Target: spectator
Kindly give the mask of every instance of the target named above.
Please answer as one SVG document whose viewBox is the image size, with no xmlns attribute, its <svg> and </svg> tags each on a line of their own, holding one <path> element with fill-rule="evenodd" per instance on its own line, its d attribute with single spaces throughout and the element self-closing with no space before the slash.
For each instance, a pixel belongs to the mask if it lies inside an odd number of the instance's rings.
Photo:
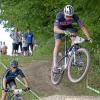
<svg viewBox="0 0 100 100">
<path fill-rule="evenodd" d="M 24 35 L 22 37 L 22 52 L 25 57 L 28 53 L 27 50 L 27 44 L 28 46 L 26 39 Z"/>
<path fill-rule="evenodd" d="M 0 41 L 0 56 L 2 53 L 2 41 Z"/>
<path fill-rule="evenodd" d="M 17 55 L 18 51 L 18 37 L 17 36 L 18 28 L 14 31 L 16 32 L 11 33 L 10 36 L 11 37 L 13 41 L 12 42 L 12 55 Z"/>
<path fill-rule="evenodd" d="M 28 46 L 27 50 L 28 48 L 28 56 L 31 52 L 31 56 L 33 52 L 33 34 L 29 28 L 28 29 L 28 30 L 26 34 L 26 39 L 28 44 L 27 48 Z"/>
<path fill-rule="evenodd" d="M 20 50 L 22 54 L 22 34 L 19 30 L 17 33 L 18 41 L 18 51 L 20 46 Z"/>
<path fill-rule="evenodd" d="M 37 49 L 38 47 L 39 49 L 39 45 L 35 39 L 34 42 L 33 51 Z"/>
<path fill-rule="evenodd" d="M 5 55 L 7 55 L 7 49 L 8 49 L 4 41 L 3 43 L 2 50 L 2 54 Z"/>
</svg>

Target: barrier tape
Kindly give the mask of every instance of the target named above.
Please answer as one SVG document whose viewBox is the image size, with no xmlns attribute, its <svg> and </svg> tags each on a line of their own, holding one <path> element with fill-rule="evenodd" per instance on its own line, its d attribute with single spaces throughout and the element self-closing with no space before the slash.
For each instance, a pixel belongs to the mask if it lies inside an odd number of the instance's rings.
<svg viewBox="0 0 100 100">
<path fill-rule="evenodd" d="M 93 91 L 98 94 L 100 94 L 100 91 L 90 86 L 89 85 L 88 80 L 88 76 L 87 74 L 86 84 L 86 88 L 87 88 Z"/>
</svg>

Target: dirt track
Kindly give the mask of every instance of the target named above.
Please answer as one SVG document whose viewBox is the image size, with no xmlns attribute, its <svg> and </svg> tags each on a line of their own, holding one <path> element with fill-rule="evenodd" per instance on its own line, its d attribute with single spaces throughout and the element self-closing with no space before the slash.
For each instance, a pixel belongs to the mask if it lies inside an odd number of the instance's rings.
<svg viewBox="0 0 100 100">
<path fill-rule="evenodd" d="M 51 63 L 48 61 L 40 61 L 42 60 L 36 61 L 34 60 L 33 62 L 25 66 L 23 69 L 24 70 L 26 75 L 27 75 L 28 80 L 33 90 L 39 94 L 41 96 L 48 96 L 56 94 L 72 95 L 75 95 L 74 91 L 68 87 L 64 87 L 61 85 L 56 86 L 51 83 L 50 76 L 50 67 Z"/>
<path fill-rule="evenodd" d="M 75 99 L 76 98 L 72 96 L 79 96 L 78 92 L 73 89 L 72 86 L 73 88 L 72 84 L 66 85 L 64 86 L 61 84 L 57 86 L 56 86 L 51 83 L 50 74 L 50 69 L 51 65 L 50 61 L 42 60 L 35 60 L 31 62 L 32 63 L 27 64 L 26 63 L 22 69 L 24 70 L 27 77 L 30 85 L 33 91 L 34 91 L 41 97 L 45 97 L 50 96 L 47 98 L 43 98 L 40 100 L 100 100 L 100 97 L 93 97 L 95 98 L 89 97 L 78 97 Z M 63 96 L 60 95 L 65 95 Z"/>
</svg>

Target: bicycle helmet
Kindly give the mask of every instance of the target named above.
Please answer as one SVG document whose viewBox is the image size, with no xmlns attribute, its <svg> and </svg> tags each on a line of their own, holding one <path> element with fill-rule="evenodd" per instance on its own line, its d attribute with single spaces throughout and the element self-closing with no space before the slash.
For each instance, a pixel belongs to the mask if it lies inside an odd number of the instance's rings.
<svg viewBox="0 0 100 100">
<path fill-rule="evenodd" d="M 70 5 L 66 5 L 64 8 L 64 15 L 67 16 L 73 16 L 74 12 L 74 10 L 73 6 Z"/>
<path fill-rule="evenodd" d="M 18 66 L 18 62 L 16 60 L 12 60 L 14 61 L 11 61 L 10 65 L 12 66 L 10 67 L 17 67 Z"/>
</svg>

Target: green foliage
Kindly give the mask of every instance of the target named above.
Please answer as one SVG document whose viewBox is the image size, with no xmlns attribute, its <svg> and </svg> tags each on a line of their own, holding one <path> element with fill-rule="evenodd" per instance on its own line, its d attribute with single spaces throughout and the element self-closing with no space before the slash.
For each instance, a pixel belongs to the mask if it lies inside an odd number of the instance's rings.
<svg viewBox="0 0 100 100">
<path fill-rule="evenodd" d="M 100 24 L 99 26 L 100 20 L 100 9 L 99 4 L 100 6 L 100 1 L 98 0 L 59 0 L 61 1 L 57 0 L 0 0 L 1 3 L 0 4 L 1 12 L 0 17 L 2 20 L 9 21 L 5 23 L 5 27 L 19 27 L 20 30 L 25 31 L 26 31 L 27 26 L 30 26 L 35 33 L 36 37 L 40 44 L 40 45 L 44 45 L 48 40 L 49 38 L 53 37 L 53 25 L 55 17 L 58 11 L 63 9 L 63 7 L 67 4 L 71 4 L 75 7 L 75 11 L 80 17 L 84 22 L 86 26 L 92 34 L 93 40 L 94 41 L 92 45 L 89 47 L 95 49 L 96 46 L 97 48 L 97 44 L 100 47 L 99 43 L 100 44 L 99 40 L 100 36 L 99 34 Z"/>
</svg>

